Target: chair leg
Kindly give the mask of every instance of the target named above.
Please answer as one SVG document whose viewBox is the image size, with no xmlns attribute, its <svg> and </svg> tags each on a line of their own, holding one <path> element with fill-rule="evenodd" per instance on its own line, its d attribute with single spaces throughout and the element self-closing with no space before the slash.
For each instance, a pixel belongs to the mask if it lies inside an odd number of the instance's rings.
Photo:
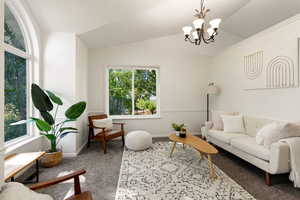
<svg viewBox="0 0 300 200">
<path fill-rule="evenodd" d="M 122 144 L 124 148 L 125 142 L 124 133 L 122 136 L 122 142 L 124 144 Z"/>
<path fill-rule="evenodd" d="M 107 152 L 107 143 L 104 139 L 104 141 L 102 141 L 102 145 L 104 150 L 104 154 L 108 153 Z"/>
<path fill-rule="evenodd" d="M 90 146 L 91 139 L 93 132 L 94 131 L 90 128 L 89 127 L 88 141 L 87 148 L 91 147 Z"/>
<path fill-rule="evenodd" d="M 269 186 L 271 186 L 271 175 L 267 172 L 265 172 L 265 184 Z"/>
</svg>

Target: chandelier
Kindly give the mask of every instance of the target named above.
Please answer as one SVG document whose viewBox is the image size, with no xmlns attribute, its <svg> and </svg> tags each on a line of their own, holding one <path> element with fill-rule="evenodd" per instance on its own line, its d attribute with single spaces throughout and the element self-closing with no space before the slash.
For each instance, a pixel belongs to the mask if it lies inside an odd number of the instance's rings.
<svg viewBox="0 0 300 200">
<path fill-rule="evenodd" d="M 202 41 L 207 44 L 214 42 L 215 38 L 215 37 L 218 33 L 219 26 L 221 22 L 221 19 L 217 18 L 218 19 L 214 19 L 209 22 L 210 26 L 208 29 L 206 22 L 205 24 L 205 18 L 207 13 L 210 12 L 210 9 L 206 9 L 204 5 L 204 0 L 201 0 L 200 12 L 197 8 L 196 10 L 195 8 L 196 14 L 194 15 L 197 19 L 193 21 L 193 24 L 195 29 L 194 32 L 192 26 L 186 26 L 181 29 L 183 30 L 185 37 L 185 41 L 188 41 L 196 45 L 200 45 Z"/>
</svg>

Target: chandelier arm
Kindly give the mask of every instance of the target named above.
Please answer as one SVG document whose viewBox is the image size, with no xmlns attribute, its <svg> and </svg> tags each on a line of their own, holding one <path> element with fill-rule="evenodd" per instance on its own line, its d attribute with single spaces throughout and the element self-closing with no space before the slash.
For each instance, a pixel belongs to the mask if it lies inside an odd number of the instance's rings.
<svg viewBox="0 0 300 200">
<path fill-rule="evenodd" d="M 193 41 L 190 37 L 186 37 L 185 40 L 186 41 L 188 41 L 193 44 L 196 44 L 196 41 Z"/>
</svg>

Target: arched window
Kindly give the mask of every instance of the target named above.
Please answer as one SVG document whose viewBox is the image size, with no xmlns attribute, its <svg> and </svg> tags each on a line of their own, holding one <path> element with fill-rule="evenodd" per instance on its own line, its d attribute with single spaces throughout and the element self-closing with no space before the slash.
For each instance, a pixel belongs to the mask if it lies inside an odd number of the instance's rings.
<svg viewBox="0 0 300 200">
<path fill-rule="evenodd" d="M 27 22 L 28 16 L 23 15 L 21 7 L 13 4 L 12 1 L 6 1 L 4 8 L 4 75 L 5 79 L 4 86 L 4 142 L 11 142 L 23 138 L 27 138 L 28 136 L 32 136 L 32 126 L 28 125 L 10 126 L 11 123 L 21 120 L 27 119 L 29 115 L 32 115 L 32 110 L 31 101 L 29 97 L 31 83 L 36 79 L 34 71 L 37 56 L 32 52 L 38 52 L 38 50 L 34 50 L 34 40 L 36 40 L 36 33 L 32 33 L 30 27 L 32 24 Z"/>
</svg>

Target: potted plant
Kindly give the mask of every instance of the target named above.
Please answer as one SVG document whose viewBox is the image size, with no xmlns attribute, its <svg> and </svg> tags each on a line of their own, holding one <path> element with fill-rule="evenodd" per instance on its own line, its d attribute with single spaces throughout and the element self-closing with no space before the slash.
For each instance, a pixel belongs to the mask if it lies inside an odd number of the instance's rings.
<svg viewBox="0 0 300 200">
<path fill-rule="evenodd" d="M 59 164 L 62 159 L 62 151 L 57 148 L 60 141 L 66 136 L 71 133 L 77 133 L 78 131 L 76 128 L 65 125 L 76 120 L 82 115 L 86 108 L 86 102 L 80 102 L 73 105 L 68 108 L 65 112 L 65 119 L 57 122 L 57 114 L 60 106 L 64 105 L 63 104 L 62 100 L 51 91 L 41 89 L 38 85 L 32 83 L 31 87 L 31 91 L 32 101 L 35 108 L 39 111 L 41 118 L 30 117 L 28 120 L 23 120 L 10 125 L 19 125 L 27 123 L 34 123 L 40 132 L 40 134 L 44 136 L 49 140 L 50 144 L 50 149 L 45 155 L 42 160 L 42 165 L 46 167 L 52 167 Z"/>
<path fill-rule="evenodd" d="M 185 124 L 180 124 L 172 123 L 172 127 L 175 131 L 176 136 L 180 137 L 178 136 L 180 136 L 180 133 L 185 126 Z"/>
</svg>

